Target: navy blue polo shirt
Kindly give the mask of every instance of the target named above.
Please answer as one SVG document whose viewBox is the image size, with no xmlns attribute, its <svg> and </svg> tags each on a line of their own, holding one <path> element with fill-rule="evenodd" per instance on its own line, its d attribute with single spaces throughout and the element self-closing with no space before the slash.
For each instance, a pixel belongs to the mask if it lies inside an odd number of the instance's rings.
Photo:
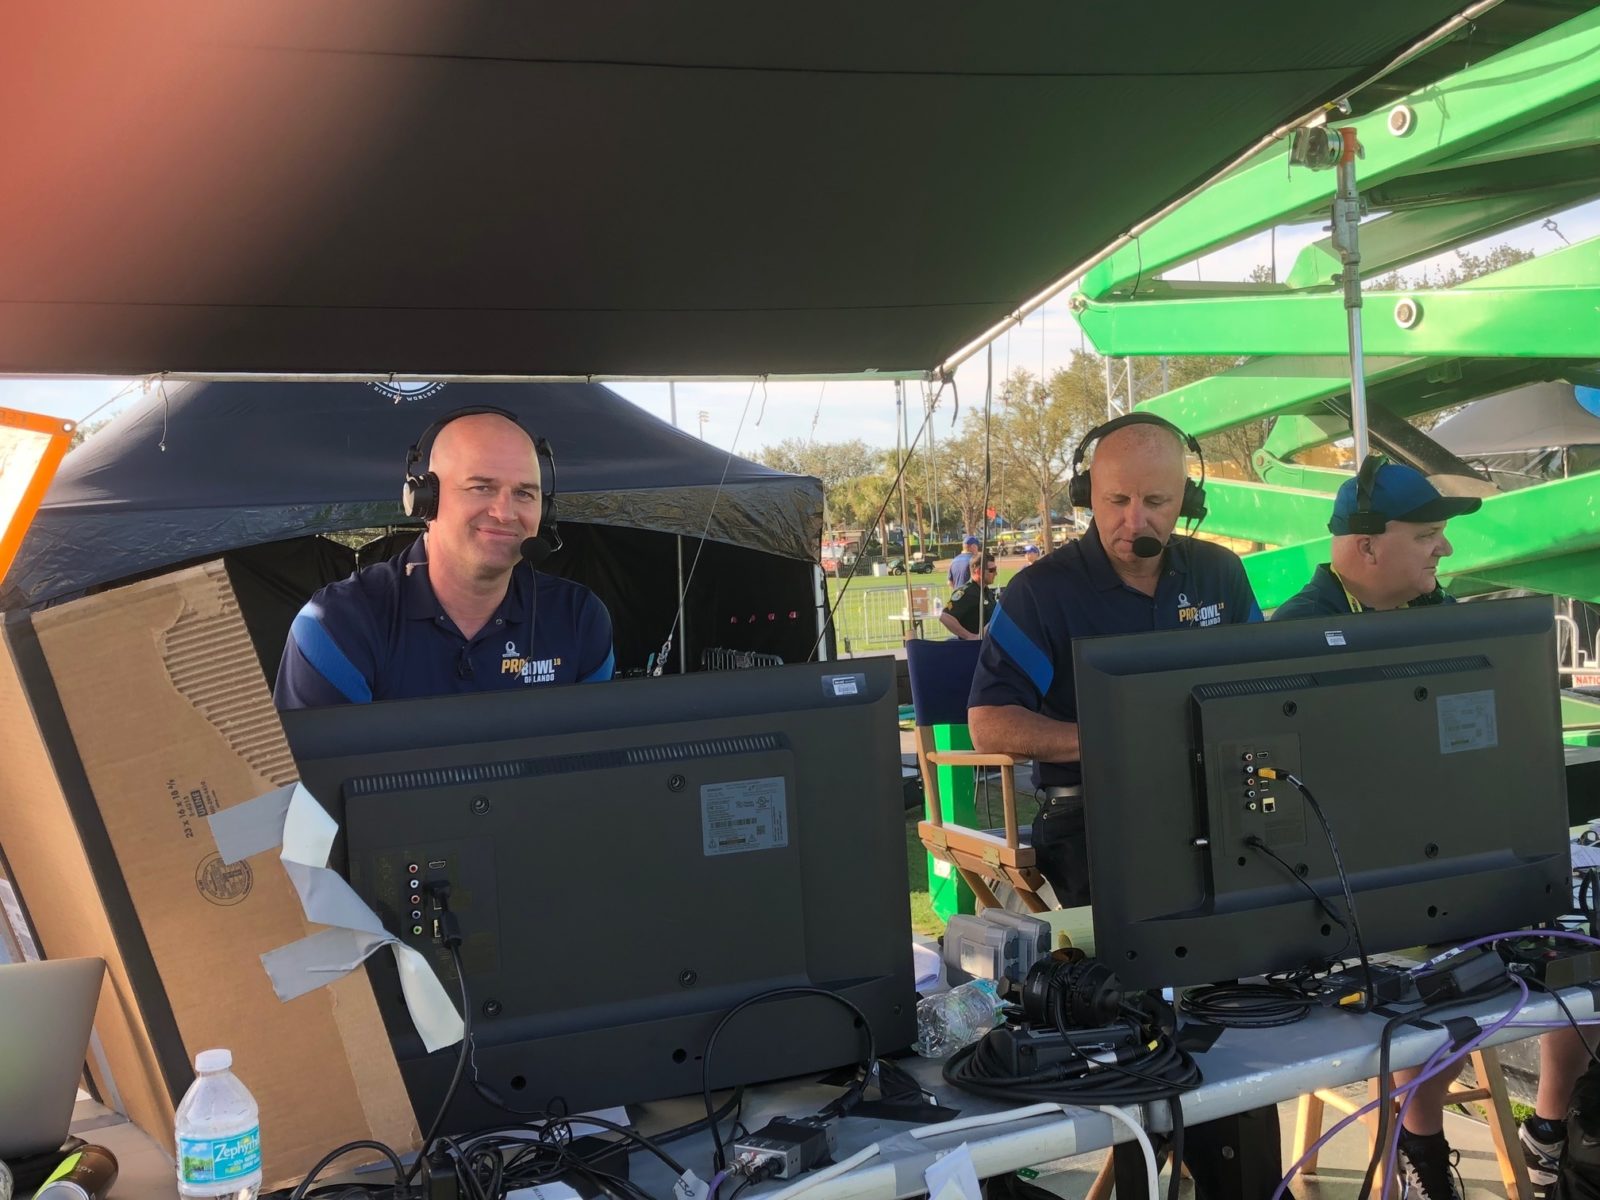
<svg viewBox="0 0 1600 1200">
<path fill-rule="evenodd" d="M 1351 599 L 1341 581 L 1328 563 L 1322 563 L 1316 569 L 1312 578 L 1300 591 L 1277 608 L 1271 617 L 1275 620 L 1346 614 L 1361 610 L 1352 608 Z M 1405 607 L 1419 607 L 1456 602 L 1455 598 L 1436 586 L 1433 592 L 1417 597 L 1408 603 Z"/>
<path fill-rule="evenodd" d="M 320 589 L 294 618 L 273 695 L 279 710 L 607 680 L 614 672 L 611 619 L 604 603 L 585 586 L 518 564 L 503 601 L 486 625 L 471 640 L 463 637 L 434 594 L 426 569 L 426 538 L 421 536 L 402 556 L 362 569 L 350 577 Z"/>
<path fill-rule="evenodd" d="M 982 647 L 969 698 L 969 706 L 1019 706 L 1068 723 L 1078 720 L 1071 645 L 1074 638 L 1260 621 L 1262 616 L 1240 559 L 1222 545 L 1175 535 L 1165 550 L 1157 589 L 1153 597 L 1125 583 L 1113 568 L 1092 522 L 1086 533 L 1016 575 L 1007 586 Z M 1035 777 L 1039 786 L 1075 786 L 1082 780 L 1078 763 L 1040 763 Z"/>
</svg>

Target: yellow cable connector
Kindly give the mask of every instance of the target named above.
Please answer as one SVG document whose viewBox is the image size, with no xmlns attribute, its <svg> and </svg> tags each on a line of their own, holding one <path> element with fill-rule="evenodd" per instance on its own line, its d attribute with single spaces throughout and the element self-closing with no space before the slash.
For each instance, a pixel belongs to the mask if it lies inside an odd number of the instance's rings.
<svg viewBox="0 0 1600 1200">
<path fill-rule="evenodd" d="M 1270 780 L 1277 780 L 1284 777 L 1277 770 L 1272 768 L 1263 767 L 1258 769 L 1257 777 Z"/>
</svg>

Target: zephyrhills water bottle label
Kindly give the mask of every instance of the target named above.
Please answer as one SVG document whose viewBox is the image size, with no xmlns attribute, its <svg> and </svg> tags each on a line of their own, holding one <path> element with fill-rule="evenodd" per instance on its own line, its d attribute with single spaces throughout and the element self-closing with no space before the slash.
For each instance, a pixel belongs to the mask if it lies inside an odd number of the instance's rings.
<svg viewBox="0 0 1600 1200">
<path fill-rule="evenodd" d="M 248 1131 L 231 1137 L 211 1139 L 178 1138 L 178 1151 L 181 1181 L 187 1184 L 206 1184 L 224 1182 L 248 1176 L 261 1168 L 259 1126 Z"/>
</svg>

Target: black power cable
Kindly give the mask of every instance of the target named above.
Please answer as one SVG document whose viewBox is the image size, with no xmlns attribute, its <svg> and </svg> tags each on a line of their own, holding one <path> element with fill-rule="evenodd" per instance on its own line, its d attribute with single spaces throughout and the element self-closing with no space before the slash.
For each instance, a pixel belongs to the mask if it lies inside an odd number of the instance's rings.
<svg viewBox="0 0 1600 1200">
<path fill-rule="evenodd" d="M 1181 1005 L 1184 1012 L 1199 1021 L 1228 1028 L 1270 1028 L 1296 1023 L 1309 1015 L 1314 1003 L 1313 996 L 1300 989 L 1283 983 L 1249 983 L 1217 984 L 1191 989 L 1183 994 Z"/>
<path fill-rule="evenodd" d="M 715 1147 L 714 1164 L 718 1171 L 726 1168 L 726 1155 L 718 1122 L 713 1112 L 710 1083 L 711 1061 L 716 1040 L 726 1026 L 740 1013 L 753 1006 L 782 999 L 806 996 L 817 996 L 830 999 L 850 1010 L 865 1035 L 868 1050 L 863 1060 L 860 1078 L 853 1083 L 837 1106 L 839 1113 L 847 1112 L 859 1099 L 872 1075 L 872 1068 L 877 1058 L 875 1037 L 869 1021 L 859 1007 L 842 995 L 822 988 L 807 986 L 792 986 L 770 990 L 744 1000 L 723 1015 L 708 1038 L 702 1057 L 702 1092 L 706 1114 Z"/>
<path fill-rule="evenodd" d="M 1270 768 L 1259 768 L 1258 776 L 1267 780 L 1282 779 L 1291 784 L 1304 798 L 1316 817 L 1328 843 L 1341 886 L 1349 915 L 1349 930 L 1355 941 L 1366 991 L 1366 999 L 1359 1011 L 1368 1011 L 1377 1003 L 1370 963 L 1362 938 L 1358 915 L 1348 877 L 1333 831 L 1324 811 L 1309 788 L 1294 774 Z"/>
</svg>

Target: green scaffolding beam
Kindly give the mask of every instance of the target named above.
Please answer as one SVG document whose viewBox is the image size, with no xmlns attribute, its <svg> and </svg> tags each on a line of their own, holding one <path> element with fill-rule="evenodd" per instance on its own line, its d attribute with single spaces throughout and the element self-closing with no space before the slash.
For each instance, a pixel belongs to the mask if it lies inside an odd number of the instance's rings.
<svg viewBox="0 0 1600 1200">
<path fill-rule="evenodd" d="M 1600 349 L 1600 238 L 1594 238 L 1445 290 L 1365 293 L 1361 324 L 1366 352 L 1375 357 L 1593 358 Z M 1335 357 L 1348 352 L 1348 337 L 1342 296 L 1330 293 L 1208 297 L 1203 299 L 1081 302 L 1078 321 L 1100 352 L 1113 355 L 1305 355 Z"/>
<path fill-rule="evenodd" d="M 1413 119 L 1403 134 L 1390 133 L 1387 109 L 1351 121 L 1366 152 L 1357 172 L 1364 191 L 1459 160 L 1496 140 L 1526 136 L 1530 127 L 1600 97 L 1600 9 L 1594 9 L 1406 97 Z M 1172 268 L 1272 226 L 1321 213 L 1332 199 L 1332 173 L 1287 168 L 1287 145 L 1266 150 L 1190 200 L 1093 268 L 1081 284 L 1082 295 L 1096 300 L 1136 294 L 1143 283 Z M 1527 153 L 1501 141 L 1500 156 Z"/>
</svg>

